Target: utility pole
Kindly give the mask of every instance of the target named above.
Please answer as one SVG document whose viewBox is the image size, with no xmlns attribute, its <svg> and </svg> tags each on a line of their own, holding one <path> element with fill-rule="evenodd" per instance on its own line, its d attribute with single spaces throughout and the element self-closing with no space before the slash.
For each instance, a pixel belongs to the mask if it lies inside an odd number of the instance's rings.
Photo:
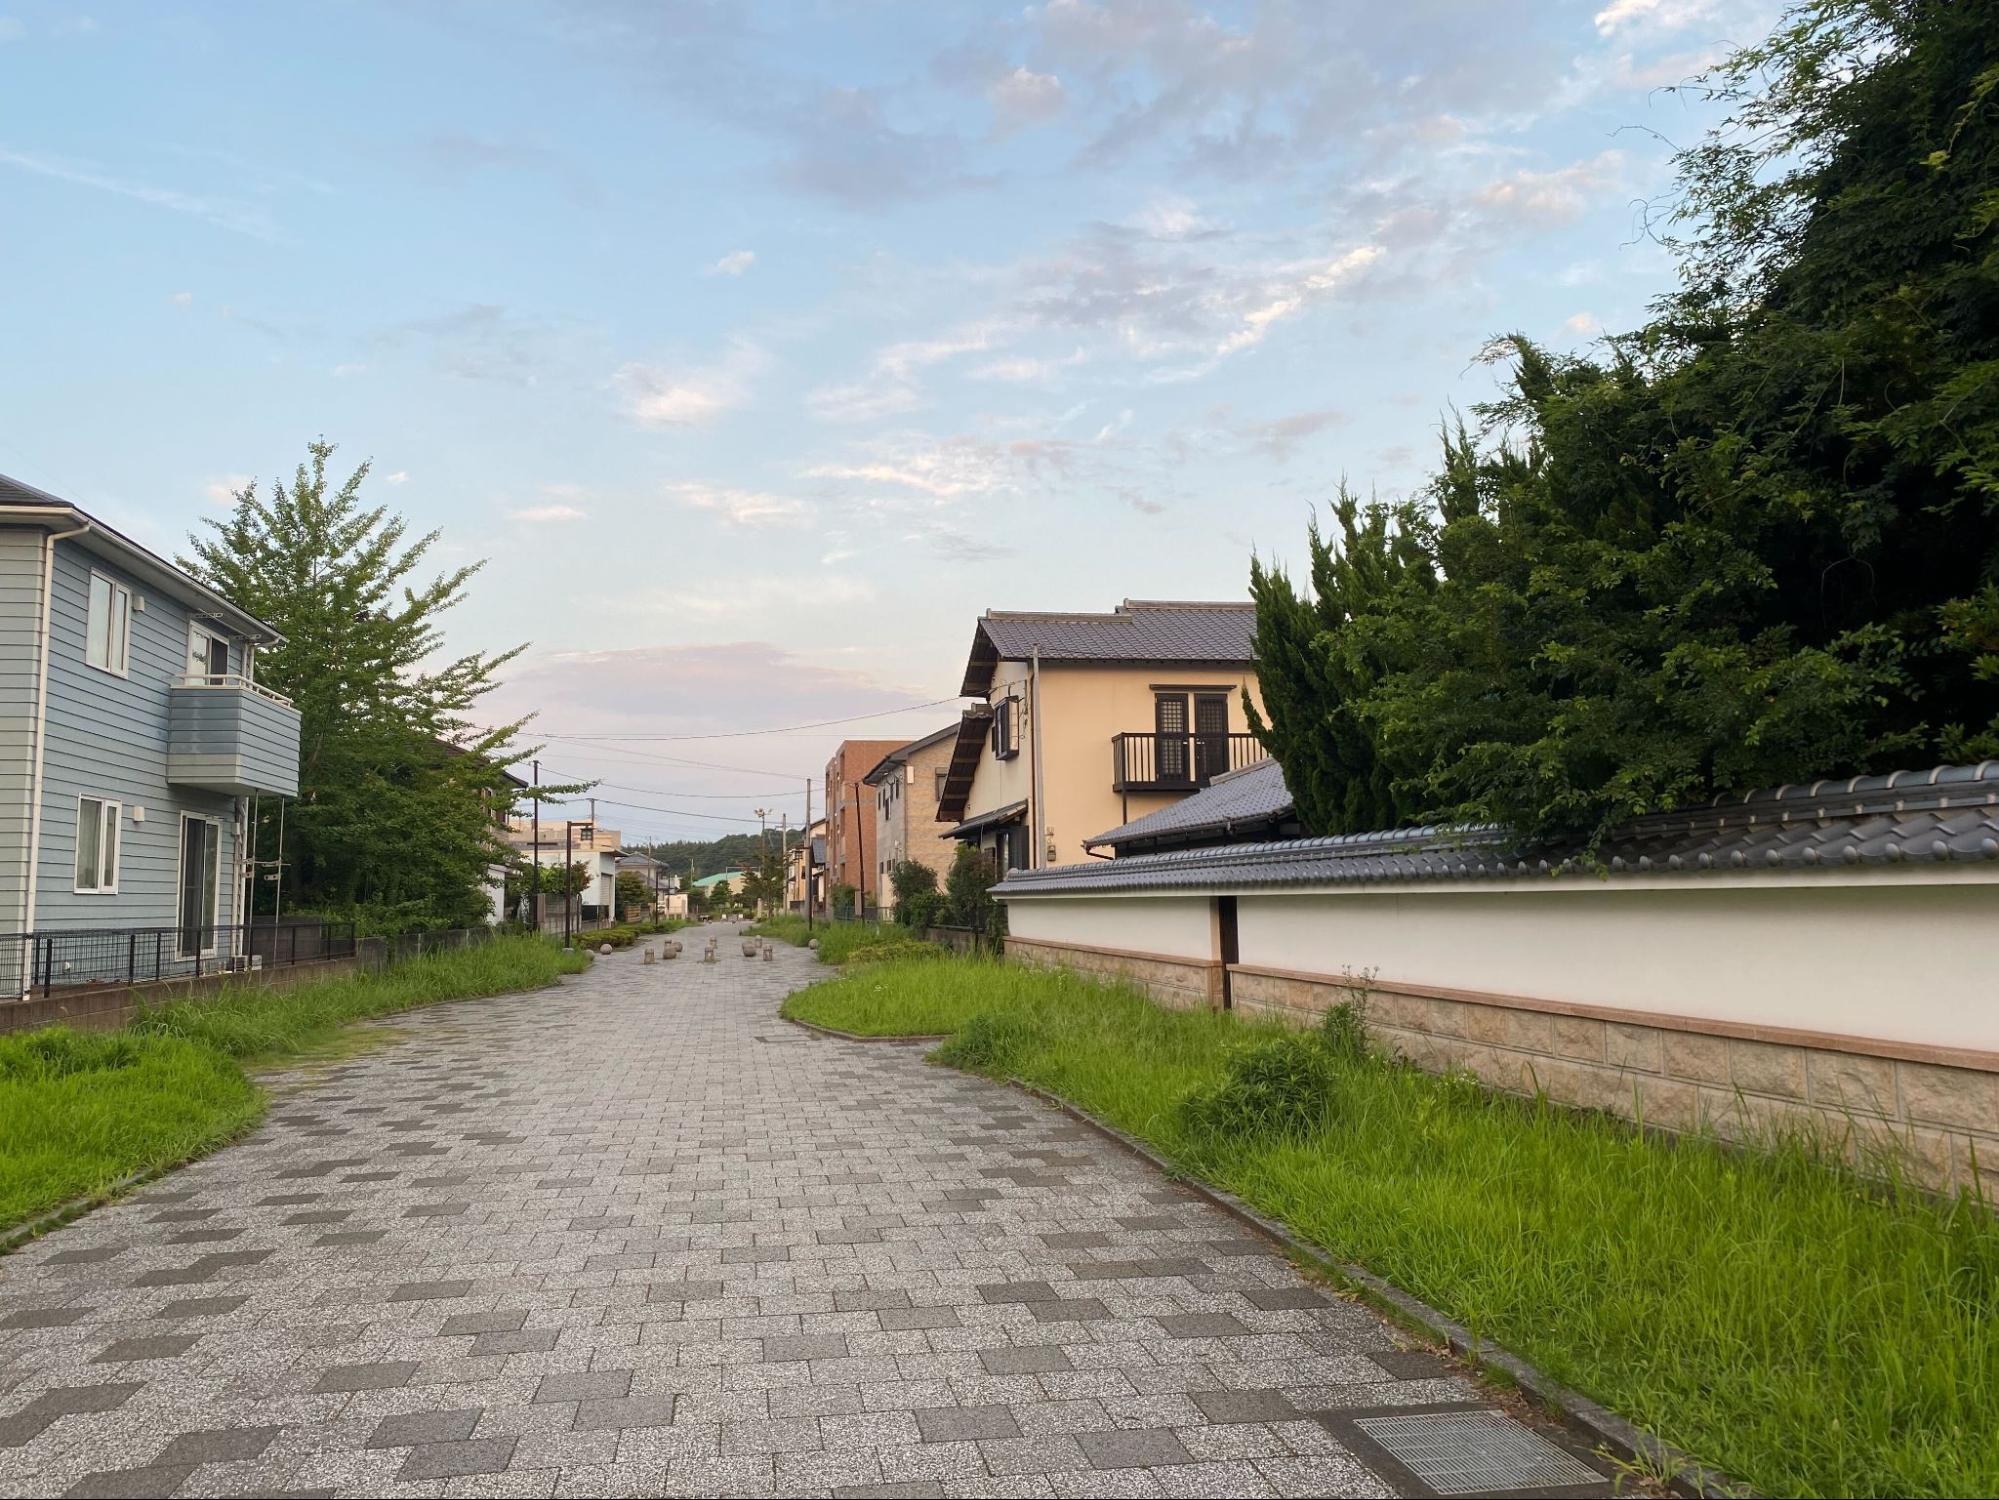
<svg viewBox="0 0 1999 1500">
<path fill-rule="evenodd" d="M 814 845 L 810 832 L 812 820 L 812 780 L 808 776 L 805 780 L 805 824 L 803 836 L 805 841 L 805 902 L 808 930 L 809 935 L 813 928 L 814 884 Z"/>
<path fill-rule="evenodd" d="M 573 930 L 572 926 L 573 900 L 570 890 L 572 867 L 571 856 L 573 828 L 573 820 L 565 818 L 565 856 L 562 883 L 563 892 L 565 951 L 573 946 Z"/>
<path fill-rule="evenodd" d="M 539 791 L 540 779 L 538 758 L 533 761 L 533 809 L 531 858 L 532 866 L 532 905 L 534 928 L 537 938 L 541 935 L 543 916 L 542 893 L 542 868 L 540 856 L 539 816 L 540 796 Z"/>
</svg>

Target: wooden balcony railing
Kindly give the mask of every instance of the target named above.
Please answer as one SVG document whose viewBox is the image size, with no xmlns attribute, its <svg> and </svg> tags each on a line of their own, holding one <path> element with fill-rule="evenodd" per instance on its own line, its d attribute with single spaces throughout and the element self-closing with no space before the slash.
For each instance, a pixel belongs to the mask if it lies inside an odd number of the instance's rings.
<svg viewBox="0 0 1999 1500">
<path fill-rule="evenodd" d="M 1112 737 L 1114 792 L 1189 790 L 1207 785 L 1215 776 L 1251 765 L 1268 757 L 1256 736 L 1248 733 L 1200 734 L 1163 734 L 1155 732 L 1127 732 Z"/>
</svg>

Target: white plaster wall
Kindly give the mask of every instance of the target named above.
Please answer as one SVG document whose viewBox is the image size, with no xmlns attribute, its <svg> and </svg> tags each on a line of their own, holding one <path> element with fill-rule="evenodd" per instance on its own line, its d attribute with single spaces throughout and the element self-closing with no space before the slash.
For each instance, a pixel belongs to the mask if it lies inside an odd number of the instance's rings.
<svg viewBox="0 0 1999 1500">
<path fill-rule="evenodd" d="M 1240 957 L 1243 964 L 1335 975 L 1373 970 L 1380 983 L 1401 982 L 1918 1043 L 1999 1051 L 1999 885 L 1834 885 L 1625 891 L 1605 889 L 1306 895 L 1244 894 L 1239 899 Z M 1015 902 L 1009 915 L 1018 928 L 1024 903 Z"/>
<path fill-rule="evenodd" d="M 1203 960 L 1213 958 L 1208 897 L 1086 897 L 1015 900 L 1008 903 L 1009 932 L 1014 935 L 1055 942 Z"/>
</svg>

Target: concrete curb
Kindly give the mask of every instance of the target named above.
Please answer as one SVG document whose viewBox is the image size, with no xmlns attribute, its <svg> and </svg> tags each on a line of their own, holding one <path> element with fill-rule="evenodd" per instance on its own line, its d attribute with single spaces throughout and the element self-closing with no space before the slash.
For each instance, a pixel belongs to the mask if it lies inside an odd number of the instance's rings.
<svg viewBox="0 0 1999 1500">
<path fill-rule="evenodd" d="M 907 1046 L 942 1043 L 948 1039 L 948 1034 L 916 1034 L 885 1036 L 877 1036 L 852 1033 L 790 1017 L 780 1017 L 790 1024 L 817 1035 L 852 1042 Z"/>
<path fill-rule="evenodd" d="M 1584 1395 L 1558 1383 L 1515 1354 L 1483 1338 L 1436 1309 L 1357 1264 L 1342 1261 L 1226 1191 L 1191 1177 L 1142 1143 L 1063 1098 L 1020 1079 L 1009 1078 L 1008 1085 L 1060 1111 L 1119 1146 L 1280 1247 L 1350 1287 L 1377 1310 L 1439 1341 L 1461 1358 L 1527 1393 L 1534 1401 L 1594 1446 L 1661 1477 L 1674 1493 L 1691 1497 L 1753 1497 L 1755 1492 L 1658 1439 Z"/>
</svg>

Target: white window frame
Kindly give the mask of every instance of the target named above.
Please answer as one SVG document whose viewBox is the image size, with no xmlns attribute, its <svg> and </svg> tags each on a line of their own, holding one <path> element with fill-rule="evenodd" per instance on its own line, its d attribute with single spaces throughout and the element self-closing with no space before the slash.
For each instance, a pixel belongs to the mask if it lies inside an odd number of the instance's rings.
<svg viewBox="0 0 1999 1500">
<path fill-rule="evenodd" d="M 87 666 L 121 678 L 129 676 L 130 640 L 134 597 L 130 587 L 108 574 L 92 568 L 89 577 L 86 614 L 85 662 Z M 107 631 L 122 616 L 123 630 L 121 639 L 111 640 L 108 635 L 105 643 L 108 661 L 94 660 L 100 623 L 96 601 L 99 581 L 106 585 L 108 621 L 103 622 Z"/>
<path fill-rule="evenodd" d="M 122 858 L 122 831 L 123 805 L 120 801 L 80 794 L 77 799 L 76 846 L 74 853 L 79 858 L 83 851 L 83 831 L 82 808 L 85 803 L 95 803 L 98 809 L 97 850 L 94 870 L 97 883 L 87 886 L 81 883 L 77 860 L 73 858 L 73 892 L 77 894 L 118 895 Z M 106 883 L 107 865 L 110 879 Z"/>
</svg>

